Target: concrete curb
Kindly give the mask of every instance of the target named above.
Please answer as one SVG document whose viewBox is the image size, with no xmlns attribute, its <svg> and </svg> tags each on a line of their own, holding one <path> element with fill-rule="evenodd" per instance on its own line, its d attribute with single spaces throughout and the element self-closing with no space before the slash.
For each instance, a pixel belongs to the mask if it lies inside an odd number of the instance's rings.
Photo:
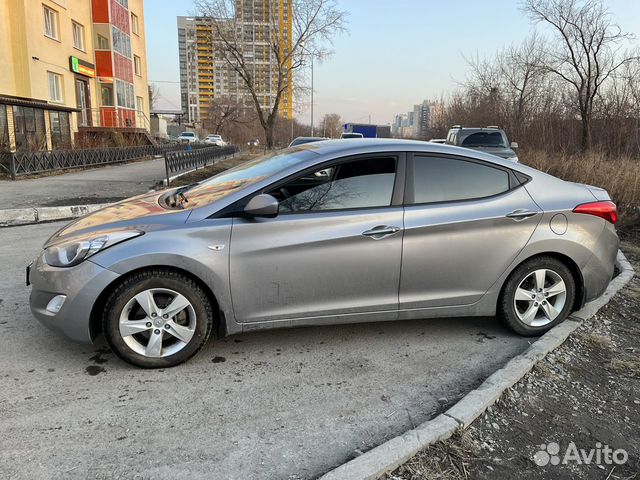
<svg viewBox="0 0 640 480">
<path fill-rule="evenodd" d="M 601 308 L 623 287 L 634 277 L 634 269 L 620 250 L 617 255 L 616 264 L 620 272 L 603 294 L 541 337 L 524 352 L 511 360 L 502 368 L 491 375 L 476 389 L 470 392 L 446 412 L 408 432 L 396 437 L 323 475 L 320 480 L 374 480 L 395 469 L 420 451 L 437 442 L 449 438 L 458 428 L 466 428 L 490 406 L 494 404 L 506 390 L 523 378 L 540 360 L 563 343 L 585 320 L 593 316 Z"/>
<path fill-rule="evenodd" d="M 53 207 L 42 207 L 0 210 L 0 227 L 5 227 L 25 225 L 58 220 L 71 219 L 80 217 L 108 206 L 110 204 L 90 204 L 88 205 L 65 206 Z"/>
</svg>

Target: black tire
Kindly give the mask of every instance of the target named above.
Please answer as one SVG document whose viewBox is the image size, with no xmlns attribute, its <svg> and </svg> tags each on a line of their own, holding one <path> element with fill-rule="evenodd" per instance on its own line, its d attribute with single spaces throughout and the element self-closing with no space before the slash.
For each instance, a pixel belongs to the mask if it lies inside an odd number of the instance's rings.
<svg viewBox="0 0 640 480">
<path fill-rule="evenodd" d="M 163 368 L 172 367 L 184 362 L 196 354 L 204 347 L 212 332 L 214 320 L 212 305 L 207 295 L 201 287 L 189 277 L 174 271 L 163 269 L 150 269 L 135 274 L 127 278 L 117 286 L 109 296 L 106 302 L 102 322 L 103 332 L 107 342 L 116 355 L 126 362 L 142 368 Z M 119 326 L 120 315 L 128 302 L 136 295 L 150 289 L 168 289 L 183 295 L 191 304 L 195 313 L 195 325 L 191 339 L 176 353 L 163 357 L 148 357 L 133 350 L 124 340 L 120 333 Z"/>
<path fill-rule="evenodd" d="M 498 317 L 510 328 L 517 333 L 524 336 L 538 336 L 543 334 L 566 319 L 572 311 L 575 300 L 576 284 L 572 272 L 561 260 L 550 256 L 542 256 L 532 258 L 524 262 L 513 271 L 505 283 L 498 304 Z M 541 269 L 550 270 L 560 276 L 564 282 L 566 289 L 566 296 L 563 307 L 557 317 L 551 322 L 541 326 L 532 326 L 523 322 L 518 316 L 514 302 L 516 291 L 520 284 L 535 271 Z"/>
</svg>

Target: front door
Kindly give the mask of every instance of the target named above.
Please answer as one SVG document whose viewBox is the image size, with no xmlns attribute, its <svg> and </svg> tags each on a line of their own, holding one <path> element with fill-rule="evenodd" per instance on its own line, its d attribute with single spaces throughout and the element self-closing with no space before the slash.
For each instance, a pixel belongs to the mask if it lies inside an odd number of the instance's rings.
<svg viewBox="0 0 640 480">
<path fill-rule="evenodd" d="M 76 90 L 77 106 L 80 111 L 79 114 L 79 118 L 80 126 L 92 126 L 91 119 L 92 121 L 91 114 L 89 92 L 89 87 L 88 82 L 80 79 L 76 79 L 75 82 Z"/>
<path fill-rule="evenodd" d="M 405 215 L 405 228 L 400 296 L 400 309 L 417 309 L 474 304 L 487 292 L 527 243 L 541 218 L 540 209 L 509 170 L 486 163 L 430 155 L 416 155 L 408 163 L 408 198 Z"/>
<path fill-rule="evenodd" d="M 234 219 L 230 255 L 230 283 L 236 321 L 244 323 L 275 320 L 316 319 L 314 323 L 322 323 L 323 318 L 332 321 L 336 316 L 355 315 L 370 312 L 385 312 L 394 318 L 397 312 L 402 246 L 403 211 L 400 189 L 404 180 L 395 175 L 404 158 L 400 155 L 387 155 L 383 157 L 358 158 L 328 165 L 277 185 L 266 191 L 280 200 L 280 214 L 274 219 Z"/>
</svg>

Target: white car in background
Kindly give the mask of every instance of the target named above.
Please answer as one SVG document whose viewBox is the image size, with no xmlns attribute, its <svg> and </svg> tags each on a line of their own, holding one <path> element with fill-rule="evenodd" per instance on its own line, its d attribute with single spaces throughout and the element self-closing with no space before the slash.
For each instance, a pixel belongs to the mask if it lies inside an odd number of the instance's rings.
<svg viewBox="0 0 640 480">
<path fill-rule="evenodd" d="M 197 136 L 194 132 L 190 132 L 186 131 L 182 132 L 178 138 L 178 142 L 181 143 L 186 143 L 190 144 L 199 142 L 199 138 Z"/>
<path fill-rule="evenodd" d="M 210 134 L 205 138 L 204 143 L 214 145 L 221 147 L 223 147 L 227 145 L 227 144 L 220 135 L 214 134 Z"/>
</svg>

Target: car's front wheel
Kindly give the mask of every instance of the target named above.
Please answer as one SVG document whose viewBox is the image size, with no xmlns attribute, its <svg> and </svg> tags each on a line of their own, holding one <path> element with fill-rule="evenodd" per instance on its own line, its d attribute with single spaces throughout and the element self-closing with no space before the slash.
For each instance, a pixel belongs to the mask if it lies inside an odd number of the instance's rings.
<svg viewBox="0 0 640 480">
<path fill-rule="evenodd" d="M 541 335 L 566 319 L 570 314 L 574 304 L 576 286 L 572 273 L 566 265 L 555 257 L 535 257 L 523 263 L 514 270 L 505 284 L 499 304 L 498 313 L 509 327 L 519 334 L 527 336 L 534 336 Z"/>
<path fill-rule="evenodd" d="M 213 314 L 211 304 L 204 290 L 189 277 L 170 270 L 155 269 L 137 273 L 127 278 L 115 288 L 107 300 L 103 317 L 103 332 L 109 345 L 118 356 L 127 362 L 143 368 L 158 368 L 175 366 L 185 361 L 197 353 L 206 343 L 211 333 L 213 324 Z"/>
</svg>

